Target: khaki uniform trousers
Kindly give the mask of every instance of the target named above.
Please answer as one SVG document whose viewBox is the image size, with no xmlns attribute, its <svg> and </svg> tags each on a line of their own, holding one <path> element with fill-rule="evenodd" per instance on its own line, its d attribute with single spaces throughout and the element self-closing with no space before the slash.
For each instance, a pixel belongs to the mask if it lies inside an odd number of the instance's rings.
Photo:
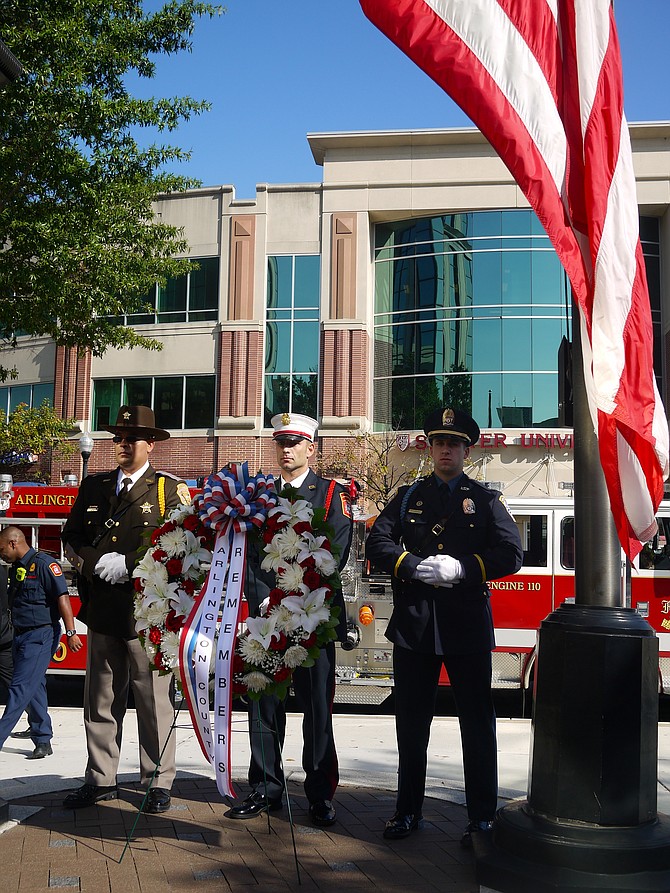
<svg viewBox="0 0 670 893">
<path fill-rule="evenodd" d="M 128 640 L 118 637 L 105 635 L 88 629 L 87 665 L 84 693 L 84 717 L 88 754 L 85 781 L 96 786 L 110 786 L 116 784 L 122 737 L 123 721 L 126 713 L 129 687 L 132 683 L 138 726 L 140 764 L 140 782 L 145 789 L 151 786 L 170 790 L 176 774 L 176 733 L 173 727 L 174 711 L 170 697 L 171 675 L 161 676 L 150 668 L 147 656 L 138 639 Z"/>
</svg>

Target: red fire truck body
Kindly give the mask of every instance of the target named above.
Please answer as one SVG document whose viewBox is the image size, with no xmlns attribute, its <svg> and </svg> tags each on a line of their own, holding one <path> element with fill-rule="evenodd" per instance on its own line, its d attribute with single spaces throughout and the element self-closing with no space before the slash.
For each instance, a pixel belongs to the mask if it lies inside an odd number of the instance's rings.
<svg viewBox="0 0 670 893">
<path fill-rule="evenodd" d="M 564 601 L 574 599 L 574 533 L 572 499 L 513 499 L 507 501 L 518 525 L 524 549 L 524 565 L 516 575 L 490 583 L 497 647 L 493 655 L 494 688 L 528 689 L 535 660 L 536 634 L 542 620 Z M 364 556 L 365 522 L 357 522 L 350 558 L 342 577 L 351 635 L 349 648 L 337 648 L 336 701 L 344 703 L 381 703 L 392 688 L 392 644 L 383 636 L 392 610 L 392 594 L 389 578 L 368 572 Z M 658 513 L 659 533 L 645 548 L 631 573 L 630 592 L 622 586 L 622 603 L 633 608 L 649 621 L 660 641 L 659 691 L 670 692 L 670 502 L 663 502 Z M 78 492 L 76 487 L 28 486 L 15 485 L 9 510 L 0 519 L 0 526 L 19 525 L 31 545 L 60 560 L 68 580 L 75 616 L 81 606 L 70 564 L 63 556 L 60 533 Z M 50 673 L 79 674 L 85 672 L 85 647 L 77 655 L 69 650 L 64 635 L 50 667 Z M 77 621 L 77 631 L 86 642 L 86 627 Z"/>
</svg>

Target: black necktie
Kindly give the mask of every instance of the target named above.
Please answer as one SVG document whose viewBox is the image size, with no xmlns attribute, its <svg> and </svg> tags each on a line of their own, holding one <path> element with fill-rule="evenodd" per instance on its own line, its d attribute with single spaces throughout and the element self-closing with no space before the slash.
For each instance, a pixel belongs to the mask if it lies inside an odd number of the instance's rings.
<svg viewBox="0 0 670 893">
<path fill-rule="evenodd" d="M 130 488 L 131 480 L 129 476 L 124 476 L 122 481 L 120 490 L 118 495 L 120 499 L 124 499 L 128 493 Z"/>
</svg>

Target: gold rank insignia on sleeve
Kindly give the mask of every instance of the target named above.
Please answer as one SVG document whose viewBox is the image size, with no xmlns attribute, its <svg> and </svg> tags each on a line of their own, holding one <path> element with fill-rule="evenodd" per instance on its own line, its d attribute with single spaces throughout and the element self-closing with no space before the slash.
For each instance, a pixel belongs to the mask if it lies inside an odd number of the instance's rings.
<svg viewBox="0 0 670 893">
<path fill-rule="evenodd" d="M 180 500 L 183 505 L 191 505 L 191 497 L 190 492 L 187 485 L 183 482 L 179 482 L 177 485 L 177 494 Z"/>
</svg>

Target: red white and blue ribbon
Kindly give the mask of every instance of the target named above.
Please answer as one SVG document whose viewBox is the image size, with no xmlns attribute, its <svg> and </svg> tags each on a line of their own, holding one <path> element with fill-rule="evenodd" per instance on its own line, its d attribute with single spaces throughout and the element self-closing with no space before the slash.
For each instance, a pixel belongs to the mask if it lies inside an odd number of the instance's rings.
<svg viewBox="0 0 670 893">
<path fill-rule="evenodd" d="M 231 463 L 227 468 L 209 477 L 205 485 L 199 512 L 201 521 L 216 532 L 211 569 L 181 633 L 180 648 L 180 669 L 185 697 L 199 744 L 206 759 L 214 766 L 218 790 L 224 796 L 235 796 L 230 775 L 231 761 L 232 670 L 236 636 L 242 599 L 246 564 L 247 532 L 254 527 L 263 527 L 269 510 L 278 503 L 273 477 L 260 474 L 250 479 L 247 463 Z M 210 708 L 210 671 L 213 652 L 215 656 L 213 717 Z"/>
</svg>

